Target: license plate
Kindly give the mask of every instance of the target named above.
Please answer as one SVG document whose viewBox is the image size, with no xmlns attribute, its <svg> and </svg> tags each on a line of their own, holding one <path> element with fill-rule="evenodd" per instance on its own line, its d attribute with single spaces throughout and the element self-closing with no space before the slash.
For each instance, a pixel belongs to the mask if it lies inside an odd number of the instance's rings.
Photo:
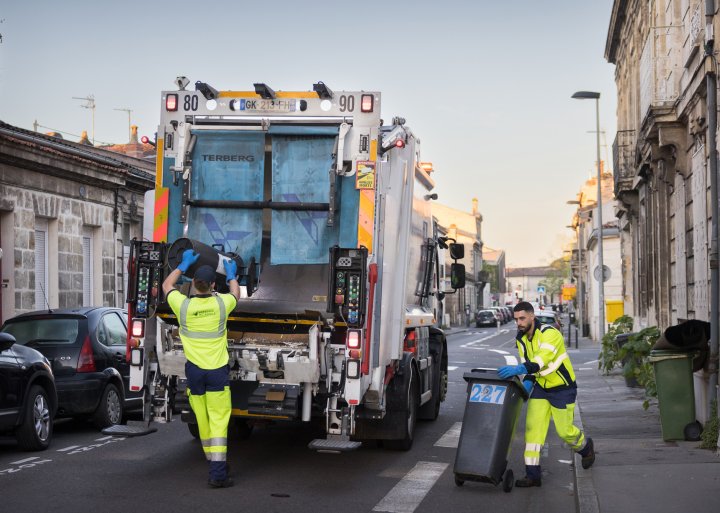
<svg viewBox="0 0 720 513">
<path fill-rule="evenodd" d="M 270 100 L 260 99 L 241 99 L 236 101 L 240 111 L 267 112 L 294 112 L 298 110 L 298 100 L 294 99 L 274 99 Z"/>
</svg>

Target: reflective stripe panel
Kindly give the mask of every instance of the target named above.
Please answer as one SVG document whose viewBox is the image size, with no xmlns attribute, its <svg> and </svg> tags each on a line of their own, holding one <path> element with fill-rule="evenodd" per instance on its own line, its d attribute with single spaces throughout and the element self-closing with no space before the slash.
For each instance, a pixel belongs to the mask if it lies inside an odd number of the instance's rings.
<svg viewBox="0 0 720 513">
<path fill-rule="evenodd" d="M 204 440 L 202 440 L 202 443 L 203 447 L 226 446 L 227 446 L 227 438 L 219 437 L 214 437 L 216 438 L 211 438 Z"/>
<path fill-rule="evenodd" d="M 541 444 L 529 443 L 527 443 L 525 447 L 525 451 L 540 452 L 541 448 Z"/>
<path fill-rule="evenodd" d="M 525 465 L 539 465 L 540 463 L 540 458 L 538 457 L 525 457 L 524 460 L 525 461 Z"/>
<path fill-rule="evenodd" d="M 544 363 L 543 359 L 539 356 L 536 356 L 531 360 L 536 363 L 540 366 L 540 368 L 544 367 Z M 541 374 L 542 376 L 542 373 Z"/>
<path fill-rule="evenodd" d="M 558 369 L 564 360 L 568 357 L 567 353 L 563 353 L 565 354 L 560 355 L 556 360 L 549 364 L 548 368 L 540 372 L 540 376 L 545 376 L 554 372 Z"/>
<path fill-rule="evenodd" d="M 195 332 L 187 330 L 187 313 L 191 298 L 185 299 L 182 304 L 179 319 L 180 328 L 179 333 L 184 336 L 196 339 L 213 339 L 223 336 L 225 332 L 225 325 L 227 314 L 226 314 L 224 302 L 220 296 L 216 295 L 215 299 L 218 304 L 219 310 L 219 322 L 217 332 Z"/>
<path fill-rule="evenodd" d="M 214 453 L 209 453 L 207 454 L 208 458 L 208 461 L 212 461 L 217 462 L 222 461 L 226 461 L 226 452 L 212 452 Z"/>
<path fill-rule="evenodd" d="M 553 353 L 553 354 L 557 353 L 557 348 L 551 344 L 543 343 L 538 347 L 541 349 L 543 349 L 554 352 Z"/>
</svg>

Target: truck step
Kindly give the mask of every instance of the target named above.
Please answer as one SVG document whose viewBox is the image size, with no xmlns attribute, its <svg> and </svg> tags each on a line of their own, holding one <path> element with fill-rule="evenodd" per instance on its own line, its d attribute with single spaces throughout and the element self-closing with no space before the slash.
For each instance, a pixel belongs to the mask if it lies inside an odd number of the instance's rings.
<svg viewBox="0 0 720 513">
<path fill-rule="evenodd" d="M 132 437 L 148 435 L 157 431 L 157 427 L 152 427 L 143 422 L 144 423 L 129 425 L 116 425 L 105 428 L 101 430 L 102 434 L 120 437 Z"/>
<path fill-rule="evenodd" d="M 358 449 L 362 446 L 362 442 L 336 439 L 315 439 L 309 443 L 308 448 L 312 450 L 316 450 L 320 452 L 331 452 L 335 453 L 352 451 Z"/>
</svg>

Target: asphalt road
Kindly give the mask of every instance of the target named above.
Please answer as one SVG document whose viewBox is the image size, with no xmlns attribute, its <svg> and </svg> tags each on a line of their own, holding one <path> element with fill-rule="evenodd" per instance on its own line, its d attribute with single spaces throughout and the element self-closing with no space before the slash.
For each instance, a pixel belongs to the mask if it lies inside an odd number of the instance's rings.
<svg viewBox="0 0 720 513">
<path fill-rule="evenodd" d="M 517 489 L 505 494 L 500 486 L 471 482 L 457 488 L 453 471 L 457 442 L 467 396 L 463 373 L 475 367 L 493 367 L 516 362 L 513 324 L 500 329 L 474 329 L 449 336 L 449 391 L 436 422 L 418 422 L 414 446 L 409 452 L 394 452 L 368 442 L 358 451 L 341 454 L 323 454 L 310 451 L 306 445 L 318 435 L 310 426 L 285 423 L 256 427 L 248 440 L 230 440 L 229 459 L 236 486 L 229 489 L 209 489 L 206 484 L 207 468 L 200 446 L 179 420 L 159 427 L 158 433 L 143 437 L 121 439 L 106 437 L 87 424 L 71 421 L 57 422 L 52 446 L 42 453 L 19 452 L 11 438 L 0 439 L 0 512 L 73 512 L 94 511 L 136 513 L 154 511 L 287 512 L 300 513 L 353 512 L 433 513 L 449 509 L 454 512 L 540 512 L 567 513 L 575 511 L 570 454 L 551 431 L 543 458 L 543 488 Z M 519 478 L 523 473 L 524 410 L 510 451 L 509 466 Z"/>
</svg>

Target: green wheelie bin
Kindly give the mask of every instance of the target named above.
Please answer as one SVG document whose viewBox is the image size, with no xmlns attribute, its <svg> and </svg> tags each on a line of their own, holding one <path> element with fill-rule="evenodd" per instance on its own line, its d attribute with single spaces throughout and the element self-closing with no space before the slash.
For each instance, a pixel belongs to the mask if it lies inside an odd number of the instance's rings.
<svg viewBox="0 0 720 513">
<path fill-rule="evenodd" d="M 685 440 L 694 441 L 699 440 L 702 432 L 702 426 L 696 419 L 693 377 L 693 360 L 698 353 L 694 351 L 651 350 L 648 361 L 652 363 L 656 382 L 661 422 L 662 436 L 665 441 L 678 440 Z"/>
</svg>

